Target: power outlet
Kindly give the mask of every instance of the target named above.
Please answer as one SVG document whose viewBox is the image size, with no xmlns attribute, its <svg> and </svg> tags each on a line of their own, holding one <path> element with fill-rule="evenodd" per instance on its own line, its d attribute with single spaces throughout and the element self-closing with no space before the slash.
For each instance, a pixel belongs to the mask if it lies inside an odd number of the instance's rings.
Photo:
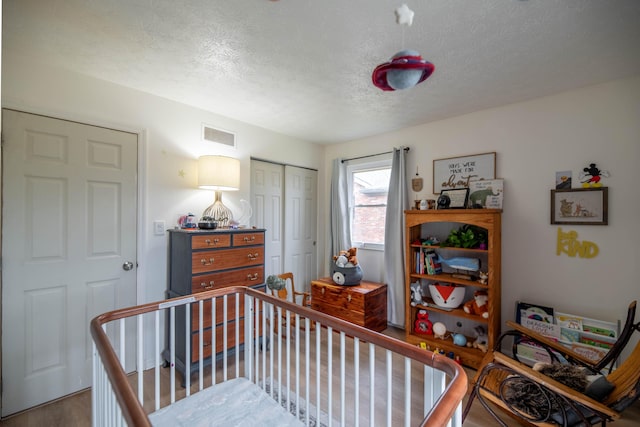
<svg viewBox="0 0 640 427">
<path fill-rule="evenodd" d="M 153 223 L 154 235 L 158 235 L 160 236 L 165 234 L 165 221 L 161 220 L 155 220 Z"/>
</svg>

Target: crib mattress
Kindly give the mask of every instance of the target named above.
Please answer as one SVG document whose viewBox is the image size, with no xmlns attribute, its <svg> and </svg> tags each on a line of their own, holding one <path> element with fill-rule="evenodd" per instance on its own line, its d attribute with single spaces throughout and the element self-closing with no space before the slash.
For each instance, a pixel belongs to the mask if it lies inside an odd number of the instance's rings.
<svg viewBox="0 0 640 427">
<path fill-rule="evenodd" d="M 152 425 L 159 427 L 165 427 L 187 426 L 191 427 L 210 426 L 263 426 L 284 427 L 303 426 L 304 424 L 287 411 L 258 386 L 245 378 L 236 378 L 225 382 L 217 384 L 176 402 L 149 415 Z"/>
</svg>

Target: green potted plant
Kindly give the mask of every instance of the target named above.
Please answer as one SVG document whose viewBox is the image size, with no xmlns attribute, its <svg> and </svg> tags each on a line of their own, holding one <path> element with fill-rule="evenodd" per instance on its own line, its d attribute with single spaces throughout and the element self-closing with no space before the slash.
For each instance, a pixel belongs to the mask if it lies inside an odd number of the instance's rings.
<svg viewBox="0 0 640 427">
<path fill-rule="evenodd" d="M 458 229 L 451 230 L 446 240 L 440 246 L 447 247 L 470 248 L 479 248 L 486 249 L 487 241 L 487 231 L 480 227 L 468 224 L 466 224 Z"/>
</svg>

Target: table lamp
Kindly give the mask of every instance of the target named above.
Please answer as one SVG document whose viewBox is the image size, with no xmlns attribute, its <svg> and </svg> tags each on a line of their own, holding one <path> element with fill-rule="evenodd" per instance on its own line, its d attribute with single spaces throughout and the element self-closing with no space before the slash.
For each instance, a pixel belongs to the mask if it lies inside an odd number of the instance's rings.
<svg viewBox="0 0 640 427">
<path fill-rule="evenodd" d="M 215 198 L 214 203 L 207 208 L 203 213 L 203 217 L 211 217 L 221 227 L 226 227 L 233 220 L 232 211 L 222 203 L 222 191 L 235 191 L 239 190 L 240 173 L 240 163 L 238 159 L 224 156 L 215 155 L 199 156 L 198 163 L 198 187 L 204 189 L 215 190 Z"/>
</svg>

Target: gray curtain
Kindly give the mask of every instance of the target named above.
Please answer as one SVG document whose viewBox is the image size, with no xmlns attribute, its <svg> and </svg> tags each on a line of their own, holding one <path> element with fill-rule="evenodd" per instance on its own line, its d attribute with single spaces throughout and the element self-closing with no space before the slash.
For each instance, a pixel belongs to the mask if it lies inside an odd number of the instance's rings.
<svg viewBox="0 0 640 427">
<path fill-rule="evenodd" d="M 385 282 L 388 286 L 388 322 L 393 325 L 404 327 L 405 308 L 405 261 L 404 210 L 410 209 L 410 203 L 408 193 L 406 168 L 405 151 L 404 146 L 398 149 L 394 148 L 393 153 L 392 165 L 387 204 L 385 227 L 385 238 L 384 261 Z"/>
<path fill-rule="evenodd" d="M 331 238 L 330 247 L 331 252 L 329 258 L 331 261 L 331 256 L 338 253 L 340 249 L 347 249 L 351 247 L 349 211 L 348 208 L 348 186 L 346 166 L 342 159 L 333 159 L 333 165 L 331 185 L 330 206 L 330 234 Z"/>
</svg>

